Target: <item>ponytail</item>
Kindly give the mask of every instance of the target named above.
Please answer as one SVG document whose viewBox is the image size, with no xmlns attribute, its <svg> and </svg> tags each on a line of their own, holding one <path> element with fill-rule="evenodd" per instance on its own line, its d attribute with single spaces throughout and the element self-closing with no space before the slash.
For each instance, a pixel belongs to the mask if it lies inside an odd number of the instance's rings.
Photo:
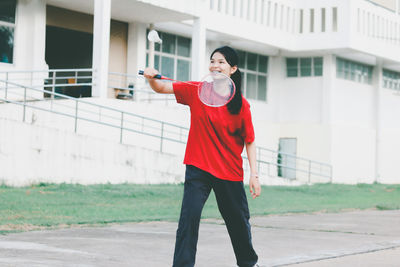
<svg viewBox="0 0 400 267">
<path fill-rule="evenodd" d="M 242 105 L 242 99 L 241 84 L 241 80 L 242 78 L 241 73 L 239 69 L 238 69 L 231 75 L 230 79 L 231 78 L 235 85 L 235 94 L 231 101 L 227 104 L 228 111 L 232 114 L 237 114 L 240 112 Z"/>
</svg>

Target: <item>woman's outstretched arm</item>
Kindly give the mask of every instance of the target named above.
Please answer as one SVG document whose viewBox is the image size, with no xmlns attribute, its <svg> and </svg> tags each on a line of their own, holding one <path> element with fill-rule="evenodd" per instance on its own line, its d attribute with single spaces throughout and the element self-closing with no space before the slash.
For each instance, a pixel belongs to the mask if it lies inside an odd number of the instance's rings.
<svg viewBox="0 0 400 267">
<path fill-rule="evenodd" d="M 163 94 L 172 94 L 174 93 L 172 83 L 170 82 L 164 82 L 158 79 L 152 78 L 156 75 L 159 74 L 158 71 L 153 68 L 146 68 L 144 71 L 143 75 L 148 81 L 150 86 L 155 92 Z"/>
</svg>

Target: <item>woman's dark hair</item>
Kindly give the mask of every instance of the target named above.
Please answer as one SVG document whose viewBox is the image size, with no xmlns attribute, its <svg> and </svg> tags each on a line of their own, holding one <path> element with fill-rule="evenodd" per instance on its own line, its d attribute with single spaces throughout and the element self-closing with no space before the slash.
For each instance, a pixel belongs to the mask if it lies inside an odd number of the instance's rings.
<svg viewBox="0 0 400 267">
<path fill-rule="evenodd" d="M 235 84 L 235 88 L 236 88 L 235 94 L 231 101 L 227 104 L 228 111 L 232 114 L 237 114 L 240 112 L 242 105 L 241 79 L 241 73 L 239 69 L 240 68 L 237 68 L 237 69 L 230 77 Z M 228 46 L 223 46 L 218 48 L 213 51 L 210 57 L 210 61 L 212 59 L 213 55 L 217 52 L 221 53 L 225 58 L 227 62 L 231 67 L 236 66 L 238 67 L 239 59 L 237 52 L 232 48 Z"/>
</svg>

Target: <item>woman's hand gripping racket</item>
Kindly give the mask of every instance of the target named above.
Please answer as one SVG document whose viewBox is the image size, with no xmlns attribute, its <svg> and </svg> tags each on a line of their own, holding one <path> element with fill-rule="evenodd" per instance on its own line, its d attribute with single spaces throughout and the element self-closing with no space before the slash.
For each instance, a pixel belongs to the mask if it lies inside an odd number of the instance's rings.
<svg viewBox="0 0 400 267">
<path fill-rule="evenodd" d="M 230 77 L 222 73 L 216 72 L 211 72 L 204 77 L 200 82 L 184 82 L 176 80 L 163 76 L 159 74 L 153 76 L 154 79 L 158 79 L 172 81 L 180 82 L 188 84 L 192 86 L 197 86 L 197 90 L 199 98 L 201 102 L 208 106 L 215 107 L 220 107 L 225 105 L 231 101 L 235 94 L 235 90 L 236 90 L 234 82 L 230 78 Z M 144 75 L 144 71 L 139 71 L 139 75 Z"/>
</svg>

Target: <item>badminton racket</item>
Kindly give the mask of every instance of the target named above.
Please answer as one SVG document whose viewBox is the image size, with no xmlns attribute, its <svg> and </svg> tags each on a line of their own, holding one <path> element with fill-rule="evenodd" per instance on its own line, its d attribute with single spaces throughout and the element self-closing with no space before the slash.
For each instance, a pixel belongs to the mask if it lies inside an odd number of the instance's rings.
<svg viewBox="0 0 400 267">
<path fill-rule="evenodd" d="M 222 73 L 216 72 L 212 72 L 203 77 L 203 79 L 199 82 L 185 82 L 173 79 L 157 74 L 153 78 L 162 80 L 166 80 L 176 82 L 180 82 L 188 84 L 192 86 L 196 86 L 197 90 L 198 96 L 201 102 L 208 106 L 213 107 L 220 107 L 225 105 L 230 102 L 235 94 L 235 90 L 236 90 L 234 82 L 232 81 L 230 77 Z M 143 75 L 145 71 L 140 70 L 138 75 Z"/>
</svg>

